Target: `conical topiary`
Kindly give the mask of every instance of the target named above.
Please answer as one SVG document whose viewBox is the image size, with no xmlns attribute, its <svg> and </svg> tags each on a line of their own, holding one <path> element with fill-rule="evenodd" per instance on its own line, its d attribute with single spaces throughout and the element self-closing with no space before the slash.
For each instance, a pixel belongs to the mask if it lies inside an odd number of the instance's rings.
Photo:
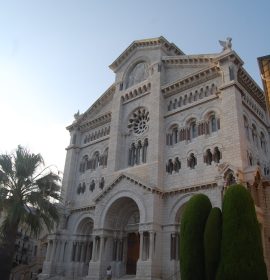
<svg viewBox="0 0 270 280">
<path fill-rule="evenodd" d="M 201 194 L 197 194 L 192 197 L 187 203 L 181 221 L 180 244 L 180 262 L 181 280 L 205 280 L 204 261 L 204 247 L 203 240 L 205 224 L 210 211 L 212 207 L 209 198 L 205 195 Z"/>
<path fill-rule="evenodd" d="M 216 274 L 220 259 L 221 233 L 222 235 L 222 214 L 220 209 L 216 207 L 211 210 L 206 223 L 204 234 L 204 242 L 205 264 L 205 276 L 206 280 L 215 280 L 216 278 Z"/>
<path fill-rule="evenodd" d="M 223 209 L 222 241 L 221 244 L 221 258 L 217 274 L 217 280 L 263 280 L 267 280 L 267 276 L 266 267 L 264 262 L 260 228 L 256 216 L 254 204 L 251 196 L 247 189 L 240 185 L 234 185 L 229 187 L 224 196 Z"/>
</svg>

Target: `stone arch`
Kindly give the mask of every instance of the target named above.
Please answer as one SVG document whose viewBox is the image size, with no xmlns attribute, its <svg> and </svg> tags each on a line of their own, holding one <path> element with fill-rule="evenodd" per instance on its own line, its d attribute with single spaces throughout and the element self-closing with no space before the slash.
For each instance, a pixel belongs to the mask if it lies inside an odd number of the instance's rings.
<svg viewBox="0 0 270 280">
<path fill-rule="evenodd" d="M 179 220 L 184 208 L 183 208 L 184 206 L 195 193 L 190 193 L 183 196 L 174 203 L 170 210 L 169 215 L 169 224 L 179 224 Z"/>
<path fill-rule="evenodd" d="M 87 235 L 91 235 L 93 230 L 93 226 L 94 224 L 93 219 L 88 216 L 85 215 L 79 219 L 74 228 L 74 233 L 78 235 L 82 235 L 86 236 Z"/>
<path fill-rule="evenodd" d="M 124 88 L 126 89 L 132 86 L 145 80 L 149 77 L 150 73 L 149 64 L 149 59 L 143 55 L 132 62 L 127 69 L 123 76 L 124 84 Z"/>
<path fill-rule="evenodd" d="M 215 113 L 214 114 L 219 117 L 221 114 L 221 110 L 219 108 L 210 106 L 204 110 L 201 115 L 201 119 L 205 120 L 209 120 L 208 119 L 211 115 L 211 114 Z"/>
<path fill-rule="evenodd" d="M 106 217 L 108 212 L 113 205 L 118 202 L 122 200 L 120 199 L 129 199 L 133 201 L 137 205 L 139 212 L 140 219 L 140 223 L 144 223 L 146 220 L 146 208 L 142 200 L 138 195 L 137 193 L 128 190 L 124 190 L 118 192 L 114 195 L 106 202 L 106 206 L 102 211 L 100 217 L 99 226 L 101 227 L 105 227 L 106 223 Z"/>
<path fill-rule="evenodd" d="M 194 120 L 199 121 L 199 116 L 193 113 L 189 114 L 183 119 L 183 124 L 185 125 L 189 123 L 192 119 L 196 119 Z"/>
</svg>

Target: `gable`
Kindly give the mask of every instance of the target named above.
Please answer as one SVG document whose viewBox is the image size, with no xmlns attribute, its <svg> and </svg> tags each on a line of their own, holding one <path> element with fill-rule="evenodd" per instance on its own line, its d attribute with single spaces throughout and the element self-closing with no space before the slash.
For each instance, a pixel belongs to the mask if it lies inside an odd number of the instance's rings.
<svg viewBox="0 0 270 280">
<path fill-rule="evenodd" d="M 80 129 L 84 130 L 88 127 L 89 128 L 97 126 L 100 124 L 103 124 L 110 121 L 112 108 L 112 102 L 113 96 L 115 92 L 115 86 L 114 84 L 106 90 L 90 107 L 90 108 L 80 115 L 76 116 L 74 114 L 75 120 L 72 125 L 68 126 L 67 128 L 68 130 L 72 130 L 75 126 L 80 128 Z"/>
<path fill-rule="evenodd" d="M 109 66 L 115 73 L 137 50 L 142 49 L 144 49 L 158 47 L 162 49 L 166 55 L 171 56 L 179 55 L 183 55 L 184 53 L 173 43 L 168 42 L 163 36 L 159 36 L 161 37 L 141 40 L 137 40 L 131 43 L 131 45 Z"/>
<path fill-rule="evenodd" d="M 162 195 L 162 191 L 143 182 L 139 179 L 129 174 L 123 173 L 122 173 L 111 183 L 103 190 L 103 192 L 98 195 L 94 200 L 95 203 L 103 199 L 103 197 L 107 196 L 109 192 L 110 192 L 118 185 L 124 181 L 126 181 L 129 183 L 133 183 L 136 187 L 144 190 L 145 191 Z"/>
</svg>

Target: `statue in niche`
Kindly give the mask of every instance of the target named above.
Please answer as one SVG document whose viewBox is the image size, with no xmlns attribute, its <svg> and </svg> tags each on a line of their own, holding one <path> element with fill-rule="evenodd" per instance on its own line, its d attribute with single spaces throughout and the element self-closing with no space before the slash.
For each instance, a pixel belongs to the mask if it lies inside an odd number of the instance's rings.
<svg viewBox="0 0 270 280">
<path fill-rule="evenodd" d="M 126 80 L 126 88 L 131 87 L 131 86 L 147 79 L 149 75 L 148 71 L 148 67 L 146 63 L 145 62 L 141 62 L 136 65 L 135 66 L 129 74 Z"/>
</svg>

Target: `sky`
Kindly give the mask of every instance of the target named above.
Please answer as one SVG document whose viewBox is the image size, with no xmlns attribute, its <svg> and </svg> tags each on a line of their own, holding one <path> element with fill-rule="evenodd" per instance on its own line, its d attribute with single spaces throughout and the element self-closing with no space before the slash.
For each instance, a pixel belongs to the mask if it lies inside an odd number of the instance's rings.
<svg viewBox="0 0 270 280">
<path fill-rule="evenodd" d="M 0 153 L 12 152 L 20 144 L 35 153 L 41 153 L 47 165 L 54 165 L 60 171 L 64 171 L 65 149 L 69 143 L 69 132 L 65 129 L 73 120 L 73 113 L 86 111 L 93 103 L 114 81 L 114 73 L 107 67 L 135 40 L 163 36 L 169 41 L 174 43 L 186 54 L 218 53 L 222 50 L 217 40 L 225 40 L 228 36 L 232 37 L 233 48 L 245 63 L 244 67 L 258 84 L 262 87 L 258 68 L 257 57 L 270 54 L 270 35 L 269 22 L 270 0 L 247 0 L 206 0 L 202 1 L 164 0 L 32 0 L 0 0 Z"/>
</svg>

